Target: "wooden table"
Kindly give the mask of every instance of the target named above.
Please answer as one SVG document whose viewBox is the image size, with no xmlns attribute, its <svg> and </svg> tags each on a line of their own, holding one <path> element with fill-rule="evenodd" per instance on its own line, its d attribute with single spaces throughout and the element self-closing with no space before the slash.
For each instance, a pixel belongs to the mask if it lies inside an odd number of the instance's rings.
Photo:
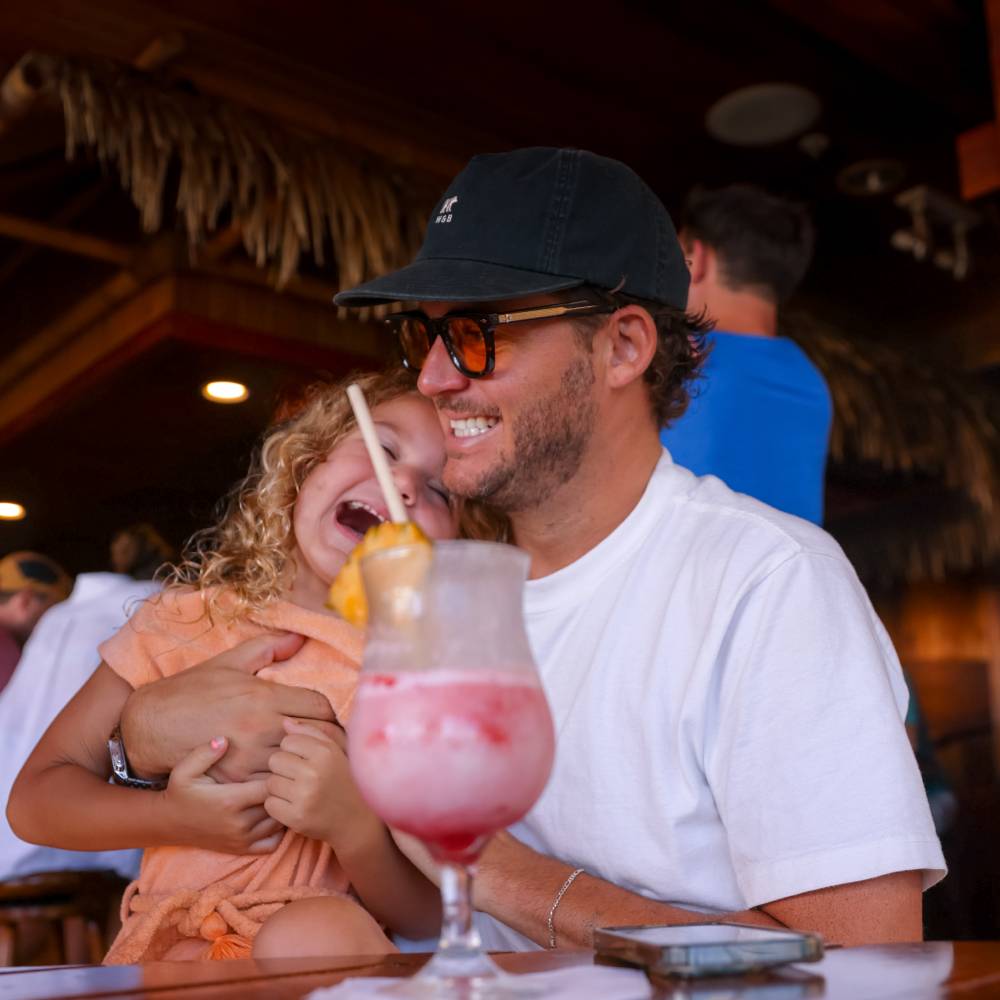
<svg viewBox="0 0 1000 1000">
<path fill-rule="evenodd" d="M 410 974 L 427 956 L 402 955 L 383 960 L 308 959 L 206 963 L 155 963 L 144 966 L 108 967 L 83 966 L 30 969 L 0 969 L 0 999 L 5 1000 L 68 1000 L 72 998 L 138 1000 L 297 1000 L 317 987 L 331 985 L 350 975 L 400 976 Z M 838 1000 L 911 1000 L 918 998 L 1000 998 L 1000 942 L 931 942 L 917 945 L 875 946 L 830 951 L 821 963 L 800 966 L 766 983 L 741 982 L 689 984 L 656 993 L 665 1000 L 794 1000 L 817 997 Z M 498 956 L 499 963 L 512 972 L 538 971 L 591 962 L 591 952 L 555 951 Z"/>
</svg>

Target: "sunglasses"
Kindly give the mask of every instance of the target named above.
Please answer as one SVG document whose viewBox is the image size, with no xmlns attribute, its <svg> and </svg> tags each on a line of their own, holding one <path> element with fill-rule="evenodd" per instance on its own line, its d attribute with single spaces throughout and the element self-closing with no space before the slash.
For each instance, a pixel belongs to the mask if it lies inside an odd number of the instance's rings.
<svg viewBox="0 0 1000 1000">
<path fill-rule="evenodd" d="M 441 338 L 456 369 L 468 378 L 480 378 L 493 373 L 495 362 L 495 331 L 498 326 L 570 316 L 580 316 L 615 312 L 615 307 L 579 300 L 545 306 L 518 309 L 507 312 L 462 311 L 450 313 L 438 319 L 432 319 L 421 311 L 408 311 L 389 315 L 383 321 L 395 336 L 400 349 L 404 366 L 415 373 L 420 371 L 436 339 Z"/>
</svg>

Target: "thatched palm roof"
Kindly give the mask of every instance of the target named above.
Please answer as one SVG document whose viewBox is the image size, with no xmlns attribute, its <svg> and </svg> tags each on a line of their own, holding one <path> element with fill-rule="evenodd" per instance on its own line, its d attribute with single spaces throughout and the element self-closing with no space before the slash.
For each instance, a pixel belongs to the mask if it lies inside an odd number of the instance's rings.
<svg viewBox="0 0 1000 1000">
<path fill-rule="evenodd" d="M 119 64 L 30 56 L 38 91 L 57 95 L 65 115 L 67 155 L 87 146 L 118 174 L 150 233 L 162 226 L 168 178 L 176 169 L 176 210 L 194 251 L 224 218 L 239 229 L 247 252 L 259 265 L 273 267 L 279 285 L 291 279 L 307 252 L 321 266 L 330 247 L 339 285 L 344 288 L 408 262 L 416 250 L 435 190 L 385 163 L 334 143 L 291 131 L 245 111 Z M 994 396 L 973 377 L 876 344 L 854 340 L 800 315 L 786 316 L 787 334 L 797 340 L 823 371 L 833 394 L 835 417 L 831 446 L 831 471 L 855 480 L 867 470 L 904 487 L 891 504 L 869 506 L 856 515 L 837 518 L 829 524 L 866 581 L 918 580 L 981 567 L 999 556 L 1000 417 Z M 870 477 L 866 487 L 876 495 L 882 486 Z"/>
<path fill-rule="evenodd" d="M 290 131 L 247 111 L 200 95 L 146 73 L 110 61 L 29 55 L 22 62 L 39 82 L 38 92 L 58 95 L 65 117 L 67 157 L 72 159 L 79 147 L 90 147 L 107 167 L 114 169 L 136 205 L 146 233 L 161 229 L 168 172 L 177 169 L 176 208 L 193 250 L 227 217 L 239 226 L 246 251 L 259 266 L 274 265 L 279 288 L 293 276 L 306 252 L 321 266 L 331 245 L 341 287 L 350 286 L 409 261 L 419 245 L 432 198 L 438 194 L 380 161 L 334 143 Z"/>
<path fill-rule="evenodd" d="M 799 313 L 784 319 L 785 333 L 799 342 L 825 375 L 831 390 L 835 413 L 831 439 L 830 473 L 869 488 L 876 498 L 889 482 L 897 487 L 887 502 L 833 520 L 827 527 L 838 537 L 863 579 L 877 583 L 939 579 L 950 573 L 972 571 L 988 565 L 1000 555 L 1000 404 L 990 385 L 975 376 L 921 357 L 917 351 L 901 352 L 883 345 L 853 339 Z"/>
</svg>

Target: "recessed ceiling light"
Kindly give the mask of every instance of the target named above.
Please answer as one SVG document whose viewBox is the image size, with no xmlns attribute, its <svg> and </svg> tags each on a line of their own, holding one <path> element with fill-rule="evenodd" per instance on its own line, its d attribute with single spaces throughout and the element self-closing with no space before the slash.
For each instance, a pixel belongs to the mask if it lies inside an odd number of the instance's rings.
<svg viewBox="0 0 1000 1000">
<path fill-rule="evenodd" d="M 249 389 L 243 384 L 238 382 L 218 380 L 209 382 L 202 386 L 201 392 L 204 398 L 216 403 L 229 404 L 244 402 L 249 397 Z"/>
<path fill-rule="evenodd" d="M 889 193 L 897 189 L 905 178 L 905 167 L 898 160 L 882 158 L 855 162 L 840 170 L 836 178 L 836 185 L 847 194 L 858 197 L 867 197 Z"/>
<path fill-rule="evenodd" d="M 815 93 L 799 85 L 786 83 L 764 83 L 741 88 L 726 95 L 714 103 L 707 112 L 705 122 L 707 131 L 715 138 L 730 145 L 749 147 L 773 145 L 792 139 L 811 128 L 819 117 L 823 106 Z"/>
<path fill-rule="evenodd" d="M 0 520 L 8 520 L 12 521 L 25 519 L 26 515 L 26 510 L 24 506 L 15 502 L 0 502 Z"/>
</svg>

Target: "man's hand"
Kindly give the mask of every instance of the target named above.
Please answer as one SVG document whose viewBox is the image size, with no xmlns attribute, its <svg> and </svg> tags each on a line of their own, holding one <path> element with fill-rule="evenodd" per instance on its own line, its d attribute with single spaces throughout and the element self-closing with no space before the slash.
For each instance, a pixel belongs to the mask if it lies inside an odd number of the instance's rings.
<svg viewBox="0 0 1000 1000">
<path fill-rule="evenodd" d="M 338 726 L 331 737 L 311 724 L 289 719 L 285 721 L 286 734 L 278 749 L 269 759 L 270 776 L 266 780 L 268 796 L 263 805 L 270 816 L 302 835 L 329 843 L 340 856 L 350 856 L 372 841 L 382 824 L 363 800 L 351 774 L 346 753 L 346 734 Z"/>
<path fill-rule="evenodd" d="M 165 775 L 196 747 L 205 745 L 220 732 L 228 737 L 228 753 L 209 773 L 223 781 L 242 781 L 267 771 L 267 761 L 285 735 L 283 722 L 287 716 L 311 720 L 322 730 L 332 732 L 335 714 L 326 698 L 314 691 L 265 681 L 254 676 L 260 669 L 290 657 L 302 646 L 303 637 L 288 633 L 255 637 L 184 672 L 138 688 L 129 697 L 122 712 L 121 731 L 131 767 L 140 776 Z"/>
<path fill-rule="evenodd" d="M 264 780 L 219 784 L 207 775 L 208 769 L 226 753 L 229 744 L 225 738 L 217 737 L 208 744 L 194 749 L 174 767 L 166 790 L 162 793 L 167 812 L 167 823 L 178 844 L 235 854 L 262 854 L 274 851 L 286 829 L 267 814 L 262 805 L 267 793 Z"/>
</svg>

